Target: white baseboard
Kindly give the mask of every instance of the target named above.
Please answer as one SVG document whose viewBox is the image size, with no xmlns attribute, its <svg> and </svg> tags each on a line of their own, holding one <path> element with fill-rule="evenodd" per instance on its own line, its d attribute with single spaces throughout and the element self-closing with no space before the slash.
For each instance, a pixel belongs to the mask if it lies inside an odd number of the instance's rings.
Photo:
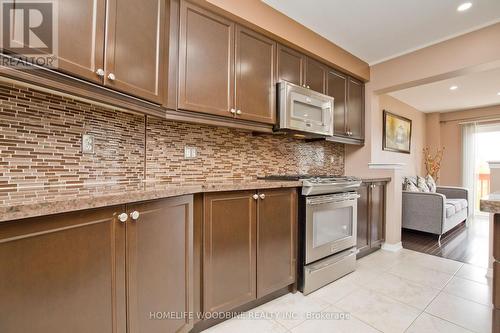
<svg viewBox="0 0 500 333">
<path fill-rule="evenodd" d="M 385 242 L 385 243 L 382 244 L 382 249 L 388 251 L 393 252 L 397 252 L 403 249 L 402 244 L 402 242 L 401 242 L 394 244 L 390 244 Z"/>
</svg>

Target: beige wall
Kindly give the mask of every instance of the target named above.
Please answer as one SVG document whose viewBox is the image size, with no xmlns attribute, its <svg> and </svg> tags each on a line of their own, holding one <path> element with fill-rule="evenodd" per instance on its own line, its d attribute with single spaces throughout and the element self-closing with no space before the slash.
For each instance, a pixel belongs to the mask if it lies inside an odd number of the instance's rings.
<svg viewBox="0 0 500 333">
<path fill-rule="evenodd" d="M 195 2 L 212 4 L 215 7 L 244 20 L 254 25 L 257 30 L 263 29 L 273 34 L 287 44 L 291 43 L 296 46 L 311 54 L 321 58 L 330 65 L 343 70 L 365 81 L 370 80 L 370 70 L 368 64 L 321 36 L 259 0 L 196 0 Z"/>
<path fill-rule="evenodd" d="M 383 109 L 407 118 L 412 119 L 412 133 L 410 154 L 399 153 L 382 150 L 382 140 L 373 143 L 375 148 L 373 160 L 378 161 L 390 161 L 396 163 L 405 163 L 402 171 L 403 175 L 424 175 L 425 171 L 423 161 L 423 155 L 422 151 L 425 145 L 426 133 L 426 114 L 404 103 L 399 100 L 388 95 L 381 95 L 379 99 L 379 108 L 375 117 L 372 121 L 372 125 L 377 132 L 376 136 L 382 138 L 383 134 Z"/>
<path fill-rule="evenodd" d="M 488 107 L 452 112 L 438 114 L 438 113 L 429 114 L 427 119 L 439 117 L 438 127 L 436 127 L 435 121 L 427 121 L 427 132 L 434 135 L 426 137 L 429 145 L 436 147 L 440 146 L 445 148 L 439 182 L 441 185 L 462 186 L 461 168 L 462 160 L 462 147 L 461 128 L 460 123 L 471 121 L 484 121 L 488 119 L 500 118 L 500 105 Z"/>
</svg>

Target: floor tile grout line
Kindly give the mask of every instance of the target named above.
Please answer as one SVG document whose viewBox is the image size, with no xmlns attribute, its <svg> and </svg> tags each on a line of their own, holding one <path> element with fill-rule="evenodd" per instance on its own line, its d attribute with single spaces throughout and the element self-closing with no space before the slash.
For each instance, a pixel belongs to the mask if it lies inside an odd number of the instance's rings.
<svg viewBox="0 0 500 333">
<path fill-rule="evenodd" d="M 459 327 L 471 332 L 476 333 L 480 333 L 469 328 L 463 326 L 459 324 L 444 318 L 442 318 L 434 314 L 427 312 L 424 311 L 426 314 L 436 318 L 452 324 Z"/>
<path fill-rule="evenodd" d="M 461 299 L 475 303 L 479 305 L 485 306 L 486 307 L 490 307 L 488 308 L 493 309 L 493 305 L 492 304 L 488 305 L 486 305 L 483 303 L 478 302 L 474 300 L 469 299 L 459 295 L 442 290 L 440 293 L 444 293 L 444 294 L 457 297 Z"/>
</svg>

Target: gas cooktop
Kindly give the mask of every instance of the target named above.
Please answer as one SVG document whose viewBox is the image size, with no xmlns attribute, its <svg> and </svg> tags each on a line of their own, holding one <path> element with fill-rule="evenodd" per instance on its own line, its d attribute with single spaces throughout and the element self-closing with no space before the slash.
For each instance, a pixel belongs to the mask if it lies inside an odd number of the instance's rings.
<svg viewBox="0 0 500 333">
<path fill-rule="evenodd" d="M 344 176 L 320 175 L 269 175 L 271 176 L 259 177 L 259 179 L 270 180 L 302 180 L 302 195 L 311 195 L 335 193 L 351 191 L 355 191 L 361 184 L 361 179 L 356 177 Z"/>
</svg>

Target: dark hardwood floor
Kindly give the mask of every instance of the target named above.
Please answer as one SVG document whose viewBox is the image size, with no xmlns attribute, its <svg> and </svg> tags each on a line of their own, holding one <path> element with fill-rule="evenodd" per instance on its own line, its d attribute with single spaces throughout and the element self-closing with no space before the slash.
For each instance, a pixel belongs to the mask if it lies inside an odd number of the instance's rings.
<svg viewBox="0 0 500 333">
<path fill-rule="evenodd" d="M 468 228 L 464 222 L 442 236 L 441 241 L 441 248 L 438 244 L 438 237 L 435 235 L 411 230 L 403 229 L 402 236 L 402 244 L 404 248 L 420 252 L 450 259 L 483 267 L 488 267 L 489 243 L 489 221 L 487 216 L 477 216 L 470 218 Z"/>
</svg>

